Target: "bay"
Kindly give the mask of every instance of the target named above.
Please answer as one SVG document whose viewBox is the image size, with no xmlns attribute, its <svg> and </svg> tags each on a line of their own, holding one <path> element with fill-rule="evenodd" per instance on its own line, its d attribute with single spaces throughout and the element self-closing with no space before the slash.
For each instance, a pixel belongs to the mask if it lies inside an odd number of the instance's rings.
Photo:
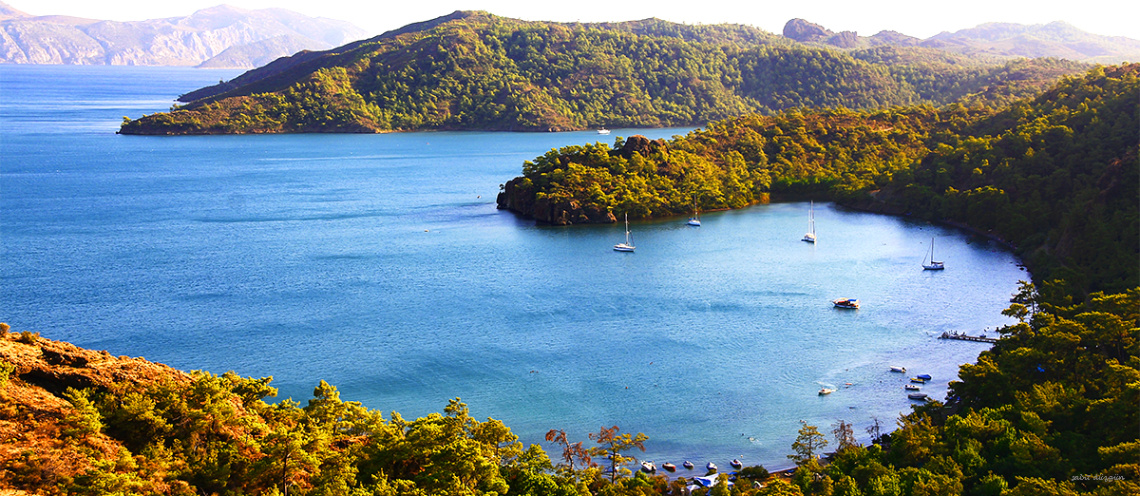
<svg viewBox="0 0 1140 496">
<path fill-rule="evenodd" d="M 610 137 L 589 133 L 436 133 L 174 137 L 119 136 L 114 133 L 123 117 L 166 110 L 178 94 L 237 75 L 233 72 L 175 68 L 7 66 L 0 73 L 0 278 L 4 282 L 0 319 L 19 329 L 120 355 L 141 356 L 182 369 L 272 377 L 281 394 L 304 403 L 322 378 L 340 389 L 343 399 L 413 418 L 442 410 L 449 398 L 460 397 L 476 416 L 502 419 L 525 443 L 541 443 L 546 429 L 565 429 L 573 442 L 606 425 L 649 435 L 644 460 L 759 464 L 783 466 L 801 420 L 828 430 L 839 418 L 855 424 L 859 435 L 877 417 L 888 430 L 910 406 L 902 388 L 907 377 L 887 371 L 892 364 L 935 376 L 923 391 L 941 399 L 961 363 L 973 361 L 986 345 L 935 339 L 945 330 L 979 333 L 1010 322 L 1000 314 L 1019 279 L 1029 279 L 1013 255 L 990 241 L 944 227 L 815 204 L 818 244 L 799 241 L 807 227 L 807 204 L 781 203 L 703 215 L 698 229 L 677 218 L 631 223 L 637 253 L 614 253 L 610 247 L 624 239 L 623 225 L 544 227 L 494 207 L 499 185 L 520 173 L 522 163 L 552 148 L 638 134 L 664 139 L 689 129 L 617 129 Z M 946 271 L 923 271 L 920 265 L 933 237 Z M 858 297 L 864 306 L 855 312 L 834 309 L 831 299 Z M 829 396 L 816 395 L 824 385 L 837 390 Z"/>
</svg>

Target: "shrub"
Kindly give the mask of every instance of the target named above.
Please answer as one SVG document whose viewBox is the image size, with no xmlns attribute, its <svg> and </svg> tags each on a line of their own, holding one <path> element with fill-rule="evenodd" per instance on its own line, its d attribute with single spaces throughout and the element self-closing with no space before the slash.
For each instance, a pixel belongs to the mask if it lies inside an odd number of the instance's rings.
<svg viewBox="0 0 1140 496">
<path fill-rule="evenodd" d="M 29 344 L 34 344 L 39 337 L 40 337 L 40 333 L 36 332 L 34 333 L 30 331 L 21 331 L 17 339 L 18 342 Z"/>
</svg>

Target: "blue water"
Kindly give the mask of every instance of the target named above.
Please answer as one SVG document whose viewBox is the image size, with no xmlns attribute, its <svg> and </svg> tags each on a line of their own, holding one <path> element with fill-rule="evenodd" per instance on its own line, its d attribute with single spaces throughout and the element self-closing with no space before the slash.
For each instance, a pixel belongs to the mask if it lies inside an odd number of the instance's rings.
<svg viewBox="0 0 1140 496">
<path fill-rule="evenodd" d="M 1012 255 L 991 243 L 955 230 L 816 203 L 817 245 L 799 241 L 807 227 L 807 204 L 787 203 L 703 215 L 699 229 L 673 218 L 632 224 L 637 253 L 614 253 L 610 247 L 624 238 L 622 225 L 543 227 L 494 208 L 500 184 L 519 174 L 523 162 L 556 147 L 642 133 L 653 139 L 686 133 L 688 129 L 616 130 L 610 138 L 590 133 L 419 133 L 376 135 L 138 137 L 114 135 L 121 119 L 167 109 L 178 94 L 237 75 L 234 71 L 116 67 L 5 66 L 0 69 L 0 275 L 3 281 L 0 318 L 14 327 L 120 355 L 140 356 L 181 368 L 274 377 L 282 396 L 305 401 L 320 378 L 338 386 L 344 399 L 411 417 L 442 410 L 449 398 L 462 397 L 476 416 L 502 419 L 526 443 L 540 443 L 546 429 L 565 429 L 574 441 L 609 425 L 650 436 L 644 459 L 721 463 L 733 458 L 774 467 L 784 465 L 801 419 L 829 430 L 838 418 L 855 423 L 858 434 L 877 417 L 888 429 L 910 405 L 902 389 L 906 377 L 888 372 L 890 364 L 935 376 L 924 391 L 942 398 L 960 363 L 972 361 L 987 345 L 935 339 L 944 330 L 980 331 L 1009 322 L 999 314 L 1023 273 Z M 947 269 L 939 273 L 920 270 L 932 237 Z M 858 312 L 833 309 L 829 300 L 856 296 L 864 305 Z M 816 393 L 825 384 L 838 390 L 823 398 Z"/>
</svg>

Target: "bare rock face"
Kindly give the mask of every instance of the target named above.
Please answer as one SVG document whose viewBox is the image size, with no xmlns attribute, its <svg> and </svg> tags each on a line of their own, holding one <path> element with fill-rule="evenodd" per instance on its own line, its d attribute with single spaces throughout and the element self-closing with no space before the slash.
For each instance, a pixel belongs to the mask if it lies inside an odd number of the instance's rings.
<svg viewBox="0 0 1140 496">
<path fill-rule="evenodd" d="M 812 23 L 802 19 L 796 18 L 788 21 L 783 30 L 783 36 L 801 42 L 811 42 L 820 41 L 825 39 L 831 37 L 834 33 L 820 25 Z"/>
<path fill-rule="evenodd" d="M 857 33 L 853 31 L 843 31 L 832 36 L 826 40 L 826 43 L 841 48 L 856 48 L 860 43 Z"/>
</svg>

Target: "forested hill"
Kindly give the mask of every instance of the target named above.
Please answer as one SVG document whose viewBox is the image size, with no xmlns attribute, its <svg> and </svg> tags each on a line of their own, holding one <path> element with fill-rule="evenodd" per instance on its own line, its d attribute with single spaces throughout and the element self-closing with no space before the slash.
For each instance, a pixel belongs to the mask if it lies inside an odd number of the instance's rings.
<svg viewBox="0 0 1140 496">
<path fill-rule="evenodd" d="M 999 103 L 1038 92 L 1062 75 L 1084 71 L 1088 66 L 1049 58 L 988 66 L 968 57 L 917 47 L 884 47 L 852 51 L 801 44 L 755 28 L 740 25 L 688 26 L 652 19 L 625 23 L 571 24 L 520 21 L 478 12 L 460 12 L 323 52 L 303 52 L 249 72 L 229 82 L 187 94 L 192 101 L 178 110 L 125 121 L 120 131 L 125 134 L 189 134 L 305 132 L 374 132 L 408 130 L 570 130 L 600 127 L 642 127 L 699 125 L 729 117 L 801 107 L 841 107 L 864 109 L 923 103 L 939 105 L 964 98 Z"/>
<path fill-rule="evenodd" d="M 1120 291 L 1140 285 L 1136 254 L 1140 252 L 1140 182 L 1138 105 L 1140 64 L 1096 68 L 1081 77 L 1068 78 L 1037 97 L 1024 99 L 997 110 L 956 105 L 942 107 L 920 106 L 859 112 L 847 110 L 792 111 L 773 116 L 754 115 L 721 121 L 668 142 L 618 138 L 613 148 L 602 143 L 553 150 L 522 167 L 524 175 L 507 182 L 498 200 L 499 207 L 554 224 L 609 222 L 627 212 L 633 219 L 689 213 L 695 202 L 701 210 L 736 208 L 767 200 L 770 193 L 832 199 L 863 208 L 960 224 L 1011 242 L 1043 281 L 1062 276 L 1076 295 L 1098 290 Z"/>
</svg>

